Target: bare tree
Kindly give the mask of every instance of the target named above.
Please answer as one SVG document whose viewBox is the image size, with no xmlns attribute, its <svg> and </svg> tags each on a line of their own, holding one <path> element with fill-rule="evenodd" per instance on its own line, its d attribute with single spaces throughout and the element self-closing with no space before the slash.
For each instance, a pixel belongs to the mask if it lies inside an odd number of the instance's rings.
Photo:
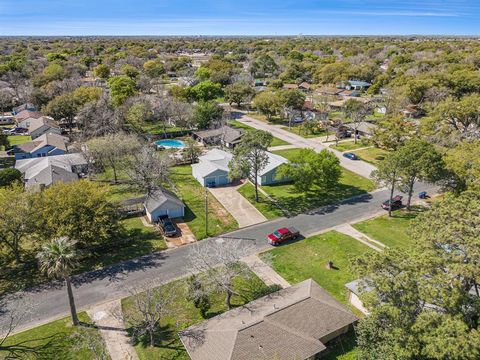
<svg viewBox="0 0 480 360">
<path fill-rule="evenodd" d="M 168 181 L 169 170 L 171 165 L 171 160 L 165 155 L 160 155 L 152 148 L 144 145 L 139 151 L 125 158 L 125 170 L 130 179 L 140 188 L 147 191 L 148 196 L 162 185 L 161 184 Z"/>
<path fill-rule="evenodd" d="M 151 347 L 155 346 L 156 342 L 161 339 L 161 319 L 170 313 L 170 306 L 175 299 L 176 293 L 174 288 L 162 286 L 158 287 L 151 283 L 147 283 L 142 286 L 130 290 L 130 294 L 132 299 L 132 306 L 125 309 L 124 317 L 126 324 L 133 329 L 133 335 L 136 340 L 140 340 L 146 336 Z"/>
<path fill-rule="evenodd" d="M 227 239 L 219 238 L 208 242 L 202 242 L 202 246 L 196 245 L 191 248 L 189 256 L 189 270 L 194 272 L 203 273 L 204 276 L 199 276 L 198 279 L 203 282 L 205 291 L 212 292 L 224 292 L 226 296 L 225 301 L 226 306 L 230 309 L 232 308 L 231 299 L 233 294 L 241 296 L 234 287 L 235 278 L 248 278 L 251 274 L 249 268 L 239 263 L 241 259 L 255 252 L 253 243 L 236 239 Z"/>
<path fill-rule="evenodd" d="M 88 158 L 92 159 L 97 166 L 107 166 L 111 167 L 113 172 L 114 182 L 118 183 L 118 168 L 126 161 L 124 160 L 130 156 L 134 156 L 139 150 L 141 146 L 136 136 L 124 134 L 125 133 L 116 133 L 93 139 L 92 139 L 86 143 L 85 152 Z"/>
<path fill-rule="evenodd" d="M 74 343 L 73 349 L 76 351 L 81 351 L 85 349 L 89 350 L 89 355 L 95 360 L 106 360 L 111 359 L 107 351 L 103 339 L 99 335 L 95 329 L 87 328 L 79 328 L 71 337 Z"/>
<path fill-rule="evenodd" d="M 193 106 L 189 103 L 176 100 L 173 100 L 171 108 L 171 119 L 176 126 L 182 128 L 187 129 L 191 129 L 192 127 Z"/>
<path fill-rule="evenodd" d="M 81 131 L 81 137 L 84 139 L 101 136 L 118 132 L 123 128 L 123 118 L 110 107 L 108 97 L 104 96 L 97 103 L 88 103 L 81 109 L 77 115 L 77 122 Z"/>
<path fill-rule="evenodd" d="M 350 119 L 351 121 L 350 125 L 354 131 L 354 143 L 357 144 L 357 133 L 359 128 L 364 121 L 367 116 L 372 113 L 372 108 L 368 105 L 354 99 L 349 99 L 345 104 L 344 109 L 344 113 L 345 117 Z"/>
<path fill-rule="evenodd" d="M 9 89 L 1 89 L 0 92 L 0 111 L 3 115 L 3 112 L 7 109 L 11 110 L 11 108 L 13 104 L 13 96 L 10 91 L 7 90 Z"/>
</svg>

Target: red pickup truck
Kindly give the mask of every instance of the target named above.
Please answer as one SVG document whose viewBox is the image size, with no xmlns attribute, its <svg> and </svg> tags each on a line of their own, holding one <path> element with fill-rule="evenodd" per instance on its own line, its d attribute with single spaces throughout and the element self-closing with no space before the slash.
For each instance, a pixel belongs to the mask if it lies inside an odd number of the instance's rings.
<svg viewBox="0 0 480 360">
<path fill-rule="evenodd" d="M 287 241 L 296 239 L 300 236 L 299 231 L 292 227 L 288 228 L 282 228 L 275 231 L 267 236 L 268 243 L 274 246 L 275 246 Z"/>
</svg>

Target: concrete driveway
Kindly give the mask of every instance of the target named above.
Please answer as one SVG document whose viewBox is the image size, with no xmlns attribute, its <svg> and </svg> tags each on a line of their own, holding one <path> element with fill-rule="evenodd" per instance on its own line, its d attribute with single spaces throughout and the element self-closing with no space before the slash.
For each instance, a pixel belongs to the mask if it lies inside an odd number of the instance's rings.
<svg viewBox="0 0 480 360">
<path fill-rule="evenodd" d="M 209 188 L 210 191 L 214 196 L 236 220 L 240 228 L 268 221 L 252 204 L 241 195 L 237 190 L 242 184 L 236 185 L 214 188 Z"/>
</svg>

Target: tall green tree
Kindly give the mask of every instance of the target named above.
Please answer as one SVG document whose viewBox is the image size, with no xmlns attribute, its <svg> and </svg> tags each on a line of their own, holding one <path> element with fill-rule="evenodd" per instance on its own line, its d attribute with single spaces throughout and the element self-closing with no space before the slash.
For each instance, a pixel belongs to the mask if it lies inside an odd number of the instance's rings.
<svg viewBox="0 0 480 360">
<path fill-rule="evenodd" d="M 79 246 L 86 248 L 107 243 L 114 240 L 118 235 L 120 228 L 117 208 L 107 200 L 107 187 L 85 180 L 67 183 L 56 183 L 37 195 L 35 201 L 35 216 L 31 216 L 35 223 L 35 229 L 39 239 L 51 239 L 57 237 L 68 236 L 77 240 Z"/>
<path fill-rule="evenodd" d="M 60 279 L 64 279 L 66 284 L 70 308 L 72 322 L 74 326 L 79 325 L 79 320 L 77 315 L 71 282 L 71 275 L 72 271 L 77 265 L 78 255 L 75 249 L 75 242 L 66 237 L 54 238 L 51 242 L 43 245 L 41 251 L 36 255 L 39 262 L 41 271 L 45 272 L 48 276 Z"/>
<path fill-rule="evenodd" d="M 338 158 L 332 153 L 325 149 L 317 153 L 311 149 L 302 149 L 299 154 L 292 158 L 289 163 L 282 166 L 277 173 L 277 177 L 292 179 L 295 187 L 298 191 L 305 192 L 322 190 L 323 191 L 331 189 L 338 184 L 341 174 L 341 168 Z"/>
<path fill-rule="evenodd" d="M 108 86 L 110 90 L 110 98 L 114 106 L 119 106 L 123 104 L 127 98 L 132 96 L 137 93 L 137 85 L 135 81 L 131 78 L 125 75 L 116 76 L 112 77 L 108 80 Z"/>
<path fill-rule="evenodd" d="M 393 216 L 392 215 L 392 205 L 395 189 L 401 184 L 401 180 L 400 176 L 402 163 L 400 158 L 395 151 L 386 156 L 384 160 L 379 164 L 377 169 L 372 172 L 371 176 L 379 185 L 383 185 L 387 186 L 390 191 L 389 199 L 390 205 L 388 211 L 389 217 Z"/>
<path fill-rule="evenodd" d="M 93 70 L 93 74 L 98 77 L 105 80 L 109 78 L 110 74 L 110 68 L 107 66 L 103 64 L 98 64 Z"/>
<path fill-rule="evenodd" d="M 14 184 L 15 183 L 20 183 L 22 179 L 22 174 L 19 170 L 11 168 L 7 168 L 7 169 L 0 170 L 0 187 L 10 186 Z"/>
<path fill-rule="evenodd" d="M 411 136 L 412 126 L 400 116 L 387 116 L 381 121 L 377 123 L 377 128 L 373 131 L 372 141 L 377 147 L 389 150 L 395 150 L 402 146 L 406 140 L 408 140 Z"/>
<path fill-rule="evenodd" d="M 281 107 L 280 102 L 279 96 L 275 93 L 270 91 L 266 91 L 258 94 L 254 97 L 253 104 L 254 107 L 269 120 L 279 112 Z"/>
<path fill-rule="evenodd" d="M 252 86 L 245 82 L 237 82 L 226 86 L 225 91 L 225 100 L 229 102 L 231 106 L 234 102 L 239 107 L 242 105 L 240 104 L 250 101 L 253 96 L 255 92 Z"/>
<path fill-rule="evenodd" d="M 441 154 L 437 151 L 434 145 L 424 140 L 418 139 L 409 139 L 403 146 L 398 149 L 396 153 L 399 163 L 399 173 L 403 184 L 408 194 L 407 205 L 407 209 L 410 210 L 411 202 L 415 183 L 418 181 L 435 182 L 440 180 L 444 173 L 444 165 Z"/>
<path fill-rule="evenodd" d="M 189 97 L 196 101 L 204 101 L 204 102 L 213 100 L 223 95 L 223 91 L 221 85 L 217 83 L 213 83 L 212 81 L 208 80 L 199 83 L 188 89 Z"/>
<path fill-rule="evenodd" d="M 269 159 L 266 152 L 273 138 L 271 134 L 264 131 L 257 130 L 248 132 L 243 136 L 240 144 L 235 147 L 233 158 L 229 165 L 231 172 L 231 176 L 235 178 L 249 177 L 253 179 L 255 188 L 255 199 L 257 203 L 259 201 L 258 186 L 258 175 L 268 164 Z"/>
<path fill-rule="evenodd" d="M 198 129 L 207 129 L 214 125 L 222 119 L 223 113 L 223 109 L 216 103 L 212 101 L 206 102 L 203 101 L 198 103 L 195 107 L 193 111 L 192 119 L 194 123 Z"/>
<path fill-rule="evenodd" d="M 480 355 L 480 335 L 478 331 L 480 307 L 479 297 L 480 265 L 480 216 L 480 194 L 468 191 L 457 197 L 449 196 L 444 200 L 434 204 L 431 209 L 420 214 L 411 226 L 410 232 L 414 241 L 411 248 L 402 251 L 390 250 L 380 253 L 370 253 L 356 261 L 356 267 L 369 290 L 364 289 L 361 297 L 364 304 L 370 312 L 369 316 L 361 320 L 356 330 L 361 359 L 436 359 L 440 360 L 449 359 L 478 359 Z"/>
<path fill-rule="evenodd" d="M 473 189 L 480 189 L 480 158 L 473 154 L 480 154 L 480 141 L 462 141 L 453 148 L 448 150 L 444 158 L 447 169 L 453 173 L 455 178 L 455 186 L 457 190 L 465 190 L 466 188 Z"/>
</svg>

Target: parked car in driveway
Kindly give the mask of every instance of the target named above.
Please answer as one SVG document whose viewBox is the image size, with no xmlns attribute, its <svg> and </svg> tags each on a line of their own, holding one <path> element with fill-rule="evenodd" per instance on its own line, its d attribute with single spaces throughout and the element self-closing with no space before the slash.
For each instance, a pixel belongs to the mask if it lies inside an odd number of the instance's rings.
<svg viewBox="0 0 480 360">
<path fill-rule="evenodd" d="M 288 241 L 297 239 L 298 238 L 300 234 L 298 230 L 292 227 L 288 228 L 284 227 L 286 228 L 281 228 L 268 235 L 267 238 L 268 243 L 274 246 L 280 245 L 280 244 Z"/>
<path fill-rule="evenodd" d="M 396 196 L 392 198 L 392 202 L 391 209 L 394 210 L 401 208 L 403 204 L 402 203 L 402 199 L 403 197 L 399 195 Z M 386 200 L 381 205 L 383 209 L 388 210 L 389 210 L 390 206 L 390 200 Z"/>
<path fill-rule="evenodd" d="M 159 219 L 159 224 L 161 228 L 164 235 L 168 237 L 175 236 L 177 232 L 177 230 L 174 223 L 173 222 L 169 217 L 165 215 L 166 216 L 161 216 Z"/>
<path fill-rule="evenodd" d="M 355 154 L 351 152 L 345 152 L 347 153 L 343 153 L 343 156 L 351 160 L 358 160 L 358 156 Z"/>
</svg>

